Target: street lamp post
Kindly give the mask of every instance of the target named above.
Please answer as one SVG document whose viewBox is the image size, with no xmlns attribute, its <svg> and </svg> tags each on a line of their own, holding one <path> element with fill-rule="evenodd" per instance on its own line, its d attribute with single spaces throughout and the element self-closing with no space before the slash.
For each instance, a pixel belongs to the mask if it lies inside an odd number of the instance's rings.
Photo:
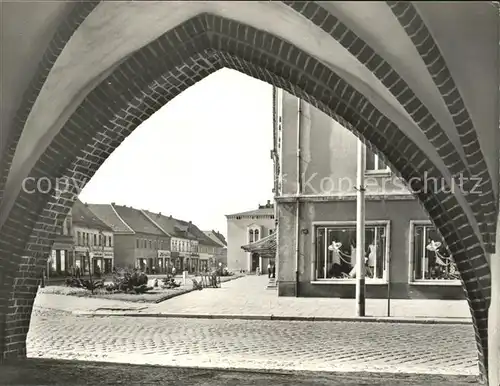
<svg viewBox="0 0 500 386">
<path fill-rule="evenodd" d="M 357 316 L 365 316 L 365 185 L 364 179 L 365 171 L 366 149 L 364 144 L 358 140 L 357 155 L 357 193 L 356 228 L 356 306 Z"/>
<path fill-rule="evenodd" d="M 92 264 L 90 254 L 90 247 L 87 247 L 87 252 L 86 252 L 89 264 L 89 274 L 91 289 L 91 293 L 94 294 L 94 286 L 92 276 Z"/>
<path fill-rule="evenodd" d="M 102 274 L 104 272 L 104 268 L 105 264 L 104 255 L 105 239 L 103 231 L 99 231 L 100 238 L 101 242 L 101 249 L 102 253 L 101 260 L 101 270 Z"/>
</svg>

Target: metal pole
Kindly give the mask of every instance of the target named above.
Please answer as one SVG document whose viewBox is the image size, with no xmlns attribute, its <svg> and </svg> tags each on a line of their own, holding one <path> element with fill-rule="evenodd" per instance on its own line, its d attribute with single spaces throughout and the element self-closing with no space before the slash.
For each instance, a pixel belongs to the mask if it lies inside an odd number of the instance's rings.
<svg viewBox="0 0 500 386">
<path fill-rule="evenodd" d="M 357 154 L 357 184 L 356 231 L 356 310 L 357 316 L 365 316 L 365 190 L 364 181 L 365 169 L 366 149 L 364 144 L 360 141 L 358 141 Z"/>
<path fill-rule="evenodd" d="M 105 243 L 105 239 L 104 234 L 101 230 L 101 239 L 102 247 L 101 270 L 101 274 L 104 275 L 105 273 L 105 261 L 104 254 L 105 248 L 104 250 Z"/>
<path fill-rule="evenodd" d="M 300 275 L 299 271 L 300 255 L 300 196 L 302 192 L 301 167 L 301 127 L 302 123 L 301 119 L 302 113 L 302 100 L 299 98 L 297 98 L 298 103 L 297 116 L 297 136 L 296 169 L 297 176 L 296 179 L 297 186 L 296 211 L 296 222 L 295 226 L 296 238 L 295 265 L 295 296 L 299 298 L 300 292 L 299 294 Z"/>
<path fill-rule="evenodd" d="M 387 261 L 387 310 L 387 317 L 391 317 L 391 271 L 391 261 L 390 252 Z M 387 237 L 386 235 L 386 239 L 387 241 Z"/>
<path fill-rule="evenodd" d="M 92 264 L 91 260 L 90 253 L 88 250 L 86 253 L 88 258 L 89 266 L 89 276 L 91 288 L 91 293 L 94 294 L 94 288 L 92 276 Z"/>
</svg>

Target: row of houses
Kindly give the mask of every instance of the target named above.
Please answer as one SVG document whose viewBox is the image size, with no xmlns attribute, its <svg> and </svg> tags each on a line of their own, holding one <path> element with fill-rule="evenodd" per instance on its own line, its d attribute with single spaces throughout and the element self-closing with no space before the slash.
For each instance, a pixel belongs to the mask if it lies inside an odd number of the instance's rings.
<svg viewBox="0 0 500 386">
<path fill-rule="evenodd" d="M 463 299 L 464 295 L 458 271 L 446 244 L 416 197 L 385 162 L 383 158 L 365 147 L 366 161 L 365 246 L 356 246 L 356 186 L 358 138 L 340 124 L 316 108 L 288 93 L 274 88 L 274 147 L 271 152 L 274 169 L 274 203 L 261 206 L 257 209 L 227 216 L 228 228 L 228 268 L 255 272 L 258 267 L 265 270 L 269 261 L 276 261 L 278 295 L 282 296 L 355 298 L 355 281 L 356 248 L 364 248 L 366 260 L 366 296 L 370 298 L 426 298 Z M 439 181 L 422 181 L 428 184 L 428 189 L 440 189 Z"/>
<path fill-rule="evenodd" d="M 220 264 L 227 265 L 226 240 L 222 234 L 213 230 L 201 231 L 195 224 L 158 213 L 114 204 L 87 204 L 77 200 L 64 222 L 61 232 L 55 239 L 47 269 L 54 274 L 73 274 L 77 269 L 81 272 L 95 272 L 110 273 L 115 268 L 138 268 L 147 272 L 170 272 L 174 266 L 178 272 L 186 270 L 190 272 L 204 271 Z"/>
</svg>

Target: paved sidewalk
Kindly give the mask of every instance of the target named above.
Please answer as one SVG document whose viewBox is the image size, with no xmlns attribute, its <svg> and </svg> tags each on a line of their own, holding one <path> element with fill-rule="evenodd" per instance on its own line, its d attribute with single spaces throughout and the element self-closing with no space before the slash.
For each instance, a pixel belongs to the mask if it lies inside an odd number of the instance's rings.
<svg viewBox="0 0 500 386">
<path fill-rule="evenodd" d="M 54 294 L 38 293 L 35 299 L 34 306 L 36 308 L 40 308 L 58 310 L 68 312 L 92 312 L 101 309 L 126 310 L 131 311 L 145 309 L 149 306 L 142 303 L 127 302 L 118 300 L 113 300 L 98 298 L 92 298 L 63 295 Z"/>
<path fill-rule="evenodd" d="M 355 319 L 355 299 L 277 297 L 277 291 L 265 289 L 268 281 L 267 276 L 248 276 L 224 283 L 217 289 L 206 288 L 201 291 L 195 291 L 155 304 L 148 304 L 96 298 L 91 298 L 39 293 L 35 301 L 35 307 L 48 308 L 87 315 L 174 317 L 219 318 L 277 320 L 348 320 Z M 425 299 L 419 300 L 395 299 L 391 300 L 391 315 L 387 319 L 387 299 L 367 299 L 365 321 L 396 321 L 444 323 L 471 323 L 470 312 L 466 301 L 437 300 Z"/>
<path fill-rule="evenodd" d="M 123 311 L 123 307 L 120 313 L 109 311 L 95 311 L 96 315 L 111 314 L 146 316 L 167 316 L 227 318 L 262 319 L 309 319 L 338 320 L 350 319 L 355 317 L 355 303 L 353 299 L 326 298 L 311 298 L 277 297 L 277 291 L 265 289 L 268 281 L 267 276 L 248 276 L 243 278 L 222 284 L 222 288 L 196 291 L 138 310 Z M 466 301 L 453 301 L 424 299 L 420 300 L 392 299 L 390 319 L 407 319 L 465 323 L 471 323 L 470 312 Z M 366 316 L 379 320 L 385 319 L 387 315 L 387 299 L 366 299 Z"/>
</svg>

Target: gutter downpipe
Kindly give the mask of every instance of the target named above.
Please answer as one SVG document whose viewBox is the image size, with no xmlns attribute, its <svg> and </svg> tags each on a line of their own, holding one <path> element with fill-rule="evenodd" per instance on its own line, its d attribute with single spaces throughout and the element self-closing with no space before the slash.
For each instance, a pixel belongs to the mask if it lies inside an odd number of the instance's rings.
<svg viewBox="0 0 500 386">
<path fill-rule="evenodd" d="M 300 247 L 299 240 L 300 242 L 300 196 L 302 192 L 301 179 L 301 169 L 300 165 L 301 157 L 301 127 L 302 105 L 302 100 L 298 98 L 297 128 L 297 153 L 296 157 L 297 185 L 296 210 L 296 240 L 295 263 L 295 296 L 299 298 L 299 269 Z"/>
</svg>

